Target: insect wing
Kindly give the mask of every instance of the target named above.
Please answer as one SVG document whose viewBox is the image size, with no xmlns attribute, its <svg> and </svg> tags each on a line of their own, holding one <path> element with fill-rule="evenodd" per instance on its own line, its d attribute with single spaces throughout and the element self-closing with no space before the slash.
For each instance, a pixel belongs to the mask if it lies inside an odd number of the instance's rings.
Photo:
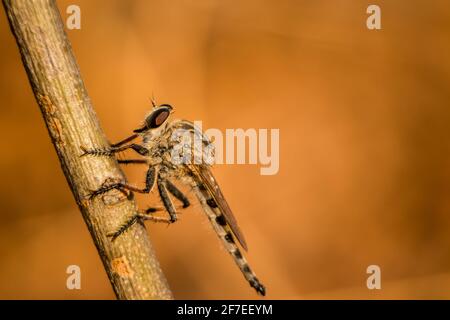
<svg viewBox="0 0 450 320">
<path fill-rule="evenodd" d="M 247 244 L 243 235 L 232 212 L 219 187 L 209 167 L 205 165 L 189 165 L 192 173 L 199 178 L 199 179 L 207 189 L 215 201 L 220 211 L 223 215 L 227 223 L 243 248 L 247 251 L 248 249 Z"/>
</svg>

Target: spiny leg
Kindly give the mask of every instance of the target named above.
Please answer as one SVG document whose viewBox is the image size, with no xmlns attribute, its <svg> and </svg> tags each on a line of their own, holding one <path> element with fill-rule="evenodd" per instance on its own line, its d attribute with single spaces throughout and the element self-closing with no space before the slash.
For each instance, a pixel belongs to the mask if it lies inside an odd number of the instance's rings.
<svg viewBox="0 0 450 320">
<path fill-rule="evenodd" d="M 155 179 L 155 174 L 156 172 L 155 167 L 149 167 L 146 176 L 146 184 L 144 189 L 140 189 L 136 187 L 122 182 L 110 183 L 107 181 L 98 189 L 94 191 L 90 194 L 89 198 L 92 199 L 111 190 L 115 189 L 122 190 L 127 190 L 132 192 L 145 193 L 149 193 L 154 185 Z"/>
<path fill-rule="evenodd" d="M 183 203 L 183 208 L 186 208 L 190 206 L 190 202 L 186 196 L 172 183 L 168 180 L 165 180 L 165 183 L 168 191 L 179 200 Z"/>
<path fill-rule="evenodd" d="M 115 232 L 109 235 L 114 240 L 122 234 L 139 220 L 150 220 L 154 222 L 161 222 L 171 224 L 178 220 L 176 210 L 168 194 L 168 190 L 181 201 L 183 202 L 183 209 L 190 205 L 188 199 L 171 183 L 158 175 L 157 183 L 160 196 L 165 208 L 169 214 L 170 218 L 164 217 L 156 217 L 152 215 L 155 212 L 162 210 L 162 208 L 151 207 L 140 213 L 132 217 Z M 147 189 L 150 190 L 153 185 L 155 177 L 155 172 L 154 167 L 150 167 L 147 173 L 147 178 L 146 189 L 139 191 L 143 192 Z M 115 184 L 116 188 L 124 188 L 124 185 L 117 186 L 119 184 Z M 113 185 L 107 187 L 110 188 L 115 186 Z"/>
<path fill-rule="evenodd" d="M 163 217 L 157 217 L 153 216 L 153 213 L 163 210 L 163 208 L 159 208 L 151 207 L 145 210 L 144 213 L 139 213 L 138 216 L 143 220 L 149 220 L 155 222 L 161 222 L 169 224 L 173 222 L 172 221 L 171 218 Z"/>
<path fill-rule="evenodd" d="M 167 181 L 163 179 L 159 174 L 158 176 L 157 184 L 160 196 L 160 197 L 166 209 L 170 216 L 170 222 L 172 223 L 176 221 L 177 219 L 177 214 L 174 206 L 168 194 L 167 187 L 166 185 Z"/>
<path fill-rule="evenodd" d="M 143 159 L 126 159 L 124 160 L 117 160 L 119 164 L 126 164 L 124 165 L 133 164 L 147 164 L 147 161 Z"/>
<path fill-rule="evenodd" d="M 120 147 L 116 147 L 112 146 L 111 148 L 103 149 L 89 149 L 89 150 L 82 146 L 80 147 L 84 153 L 80 156 L 92 155 L 93 156 L 108 156 L 108 157 L 113 155 L 116 153 L 122 152 L 126 150 L 131 149 L 138 153 L 139 154 L 145 156 L 149 154 L 149 150 L 142 146 L 138 144 L 129 144 L 131 145 L 127 145 Z"/>
<path fill-rule="evenodd" d="M 111 240 L 113 241 L 122 234 L 126 231 L 139 220 L 143 220 L 147 221 L 147 220 L 159 223 L 165 223 L 170 224 L 174 222 L 170 218 L 164 217 L 157 217 L 153 216 L 153 213 L 165 210 L 165 208 L 159 207 L 150 207 L 143 211 L 137 214 L 130 219 L 125 223 L 116 231 L 107 235 L 112 238 Z"/>
<path fill-rule="evenodd" d="M 113 241 L 123 233 L 127 230 L 139 220 L 139 216 L 137 215 L 135 215 L 125 223 L 116 231 L 107 235 L 107 236 L 111 237 L 111 241 Z"/>
<path fill-rule="evenodd" d="M 158 218 L 156 217 L 152 217 L 151 214 L 155 212 L 163 210 L 162 208 L 149 207 L 143 212 L 145 213 L 139 213 L 135 215 L 125 223 L 116 231 L 107 235 L 112 238 L 111 240 L 113 241 L 127 230 L 138 221 L 141 219 L 146 220 L 153 220 L 155 221 L 159 219 L 151 219 L 154 218 Z"/>
</svg>

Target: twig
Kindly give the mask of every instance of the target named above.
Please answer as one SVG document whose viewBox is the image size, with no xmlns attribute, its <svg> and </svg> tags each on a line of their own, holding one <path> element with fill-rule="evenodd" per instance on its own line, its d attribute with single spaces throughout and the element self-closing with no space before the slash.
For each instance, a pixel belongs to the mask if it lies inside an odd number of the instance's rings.
<svg viewBox="0 0 450 320">
<path fill-rule="evenodd" d="M 111 159 L 88 157 L 79 157 L 83 153 L 79 146 L 94 147 L 107 147 L 108 144 L 98 122 L 85 88 L 69 42 L 64 31 L 64 26 L 55 2 L 51 0 L 2 0 L 13 33 L 16 39 L 29 80 L 47 126 L 52 141 L 56 149 L 62 168 L 96 246 L 117 297 L 121 299 L 171 299 L 172 295 L 154 253 L 144 226 L 138 223 L 114 241 L 107 235 L 113 232 L 137 212 L 134 201 L 124 198 L 122 194 L 112 191 L 105 196 L 91 201 L 85 199 L 91 190 L 95 190 L 109 177 L 125 179 L 115 160 Z"/>
</svg>

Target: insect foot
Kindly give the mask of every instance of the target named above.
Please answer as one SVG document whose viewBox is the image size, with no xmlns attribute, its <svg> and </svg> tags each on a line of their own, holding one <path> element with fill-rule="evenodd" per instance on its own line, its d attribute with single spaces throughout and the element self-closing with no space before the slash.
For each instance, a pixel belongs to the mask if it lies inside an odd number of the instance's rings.
<svg viewBox="0 0 450 320">
<path fill-rule="evenodd" d="M 96 190 L 91 190 L 91 191 L 87 197 L 91 200 L 95 198 L 100 195 L 102 195 L 110 191 L 115 189 L 118 190 L 124 194 L 128 197 L 130 196 L 123 187 L 124 184 L 121 179 L 115 178 L 107 178 L 102 184 L 100 188 Z"/>
<path fill-rule="evenodd" d="M 117 229 L 117 231 L 110 233 L 107 234 L 107 236 L 111 238 L 111 241 L 117 240 L 116 239 L 133 225 L 137 222 L 138 222 L 140 217 L 137 215 L 135 215 L 129 220 Z"/>
<path fill-rule="evenodd" d="M 111 156 L 113 155 L 113 151 L 110 149 L 88 149 L 83 146 L 80 146 L 80 148 L 83 152 L 80 157 L 87 156 L 85 155 L 90 155 L 98 157 L 103 156 Z"/>
</svg>

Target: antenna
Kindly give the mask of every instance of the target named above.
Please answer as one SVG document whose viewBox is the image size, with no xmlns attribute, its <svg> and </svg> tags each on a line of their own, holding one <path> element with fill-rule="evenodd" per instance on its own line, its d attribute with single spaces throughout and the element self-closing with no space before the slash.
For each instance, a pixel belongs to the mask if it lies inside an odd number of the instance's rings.
<svg viewBox="0 0 450 320">
<path fill-rule="evenodd" d="M 151 102 L 153 106 L 153 108 L 156 108 L 157 106 L 154 95 L 153 91 L 152 94 Z"/>
</svg>

